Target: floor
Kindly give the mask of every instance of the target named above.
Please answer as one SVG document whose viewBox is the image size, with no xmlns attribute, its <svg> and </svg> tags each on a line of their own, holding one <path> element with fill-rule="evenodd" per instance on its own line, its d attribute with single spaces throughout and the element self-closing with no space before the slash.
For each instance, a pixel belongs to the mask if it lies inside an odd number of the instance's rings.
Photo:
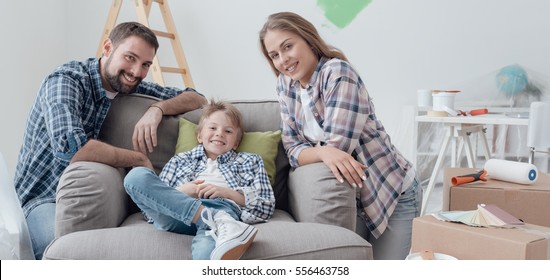
<svg viewBox="0 0 550 280">
<path fill-rule="evenodd" d="M 438 212 L 442 210 L 443 194 L 443 185 L 441 182 L 437 182 L 439 183 L 436 183 L 433 190 L 427 203 L 425 214 L 429 214 Z M 424 191 L 424 195 L 426 192 L 427 182 L 423 184 L 422 185 Z"/>
</svg>

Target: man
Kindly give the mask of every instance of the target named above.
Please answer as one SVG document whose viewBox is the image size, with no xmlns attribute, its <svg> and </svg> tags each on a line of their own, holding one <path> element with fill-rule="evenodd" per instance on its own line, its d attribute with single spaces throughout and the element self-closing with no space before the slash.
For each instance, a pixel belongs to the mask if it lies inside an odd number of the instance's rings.
<svg viewBox="0 0 550 280">
<path fill-rule="evenodd" d="M 57 185 L 64 170 L 72 161 L 94 161 L 118 167 L 144 166 L 152 168 L 152 164 L 146 155 L 157 145 L 156 130 L 164 114 L 173 115 L 196 109 L 207 103 L 206 99 L 192 88 L 187 88 L 183 91 L 143 81 L 148 72 L 159 45 L 156 37 L 152 31 L 139 23 L 127 22 L 115 27 L 104 44 L 102 57 L 89 59 L 81 62 L 73 61 L 59 67 L 43 81 L 29 116 L 15 175 L 15 187 L 25 214 L 36 259 L 41 259 L 45 248 L 54 239 L 55 209 L 55 200 Z M 163 100 L 152 105 L 134 127 L 133 141 L 134 151 L 118 148 L 96 140 L 113 98 L 118 94 L 131 94 L 139 93 L 156 97 Z"/>
</svg>

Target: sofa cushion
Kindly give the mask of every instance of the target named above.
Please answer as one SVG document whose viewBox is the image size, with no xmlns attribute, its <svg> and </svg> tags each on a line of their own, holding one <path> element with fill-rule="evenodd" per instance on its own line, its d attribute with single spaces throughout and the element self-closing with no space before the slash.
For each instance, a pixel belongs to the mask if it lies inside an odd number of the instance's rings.
<svg viewBox="0 0 550 280">
<path fill-rule="evenodd" d="M 275 162 L 278 150 L 278 145 L 281 139 L 281 130 L 275 131 L 244 132 L 241 142 L 237 148 L 237 152 L 245 152 L 258 154 L 262 159 L 271 184 L 274 185 L 276 168 Z M 196 138 L 197 125 L 183 118 L 181 118 L 179 122 L 179 133 L 175 153 L 183 153 L 191 150 L 199 144 Z"/>
<path fill-rule="evenodd" d="M 196 130 L 198 125 L 194 123 L 183 118 L 179 119 L 179 125 L 178 138 L 176 143 L 175 154 L 185 152 L 191 150 L 198 145 Z"/>
<path fill-rule="evenodd" d="M 191 244 L 193 236 L 173 233 L 158 230 L 152 225 L 145 222 L 140 214 L 133 214 L 120 228 L 91 230 L 72 233 L 57 239 L 47 248 L 44 254 L 44 259 L 104 259 L 108 260 L 121 259 L 145 259 L 149 260 L 164 259 L 191 259 Z M 269 222 L 255 225 L 258 229 L 258 233 L 254 242 L 248 251 L 243 255 L 242 259 L 284 259 L 291 260 L 314 259 L 372 259 L 372 249 L 369 243 L 354 233 L 346 229 L 335 226 L 310 223 L 297 223 L 284 211 L 276 210 L 273 218 Z"/>
</svg>

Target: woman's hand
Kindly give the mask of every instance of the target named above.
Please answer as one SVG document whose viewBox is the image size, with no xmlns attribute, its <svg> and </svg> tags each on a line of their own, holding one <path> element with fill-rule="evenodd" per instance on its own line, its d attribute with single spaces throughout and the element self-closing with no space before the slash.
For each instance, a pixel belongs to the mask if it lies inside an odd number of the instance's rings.
<svg viewBox="0 0 550 280">
<path fill-rule="evenodd" d="M 362 181 L 367 179 L 366 178 L 364 170 L 366 170 L 367 166 L 361 163 L 356 160 L 349 154 L 337 148 L 329 146 L 321 146 L 319 150 L 319 156 L 324 163 L 329 167 L 335 176 L 337 180 L 343 183 L 345 179 L 348 183 L 354 187 L 362 187 Z"/>
</svg>

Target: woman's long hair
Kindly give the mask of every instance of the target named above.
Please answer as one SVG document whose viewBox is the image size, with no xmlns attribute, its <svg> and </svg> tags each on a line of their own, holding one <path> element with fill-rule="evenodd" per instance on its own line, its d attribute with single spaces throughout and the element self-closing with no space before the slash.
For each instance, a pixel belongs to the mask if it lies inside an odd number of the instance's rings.
<svg viewBox="0 0 550 280">
<path fill-rule="evenodd" d="M 291 12 L 281 12 L 270 15 L 259 34 L 259 43 L 263 54 L 270 64 L 271 68 L 277 77 L 280 73 L 275 67 L 265 47 L 264 40 L 266 33 L 271 30 L 281 30 L 291 32 L 303 38 L 309 45 L 318 58 L 324 57 L 333 58 L 337 58 L 348 61 L 343 52 L 334 47 L 329 45 L 322 39 L 314 25 L 299 15 Z"/>
</svg>

